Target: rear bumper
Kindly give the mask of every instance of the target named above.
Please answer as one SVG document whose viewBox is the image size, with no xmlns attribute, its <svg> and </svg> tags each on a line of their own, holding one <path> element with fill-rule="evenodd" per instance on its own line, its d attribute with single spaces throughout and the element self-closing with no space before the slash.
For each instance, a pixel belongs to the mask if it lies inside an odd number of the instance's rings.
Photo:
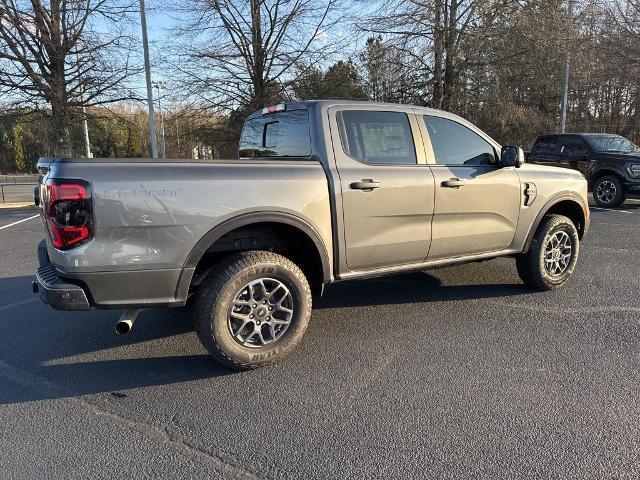
<svg viewBox="0 0 640 480">
<path fill-rule="evenodd" d="M 62 310 L 90 310 L 90 305 L 87 296 L 83 289 L 79 286 L 67 283 L 63 280 L 59 278 L 56 268 L 49 262 L 43 241 L 38 248 L 39 268 L 37 269 L 36 276 L 32 284 L 33 292 L 38 293 L 42 301 L 55 309 Z"/>
<path fill-rule="evenodd" d="M 181 269 L 133 270 L 97 272 L 68 272 L 58 269 L 49 259 L 44 239 L 38 246 L 39 267 L 36 273 L 36 277 L 32 283 L 34 293 L 38 293 L 43 302 L 58 310 L 89 310 L 92 306 L 101 309 L 119 309 L 184 306 L 189 292 L 189 281 L 195 269 Z"/>
</svg>

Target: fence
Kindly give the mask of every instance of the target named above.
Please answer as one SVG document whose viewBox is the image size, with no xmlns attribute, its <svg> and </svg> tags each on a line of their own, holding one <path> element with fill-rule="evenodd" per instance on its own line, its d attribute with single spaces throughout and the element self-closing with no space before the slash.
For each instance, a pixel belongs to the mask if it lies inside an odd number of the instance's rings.
<svg viewBox="0 0 640 480">
<path fill-rule="evenodd" d="M 34 198 L 34 193 L 35 183 L 12 183 L 4 184 L 0 183 L 0 204 L 11 203 L 33 202 Z"/>
<path fill-rule="evenodd" d="M 0 175 L 0 204 L 15 203 L 32 202 L 34 198 L 34 188 L 37 184 L 38 176 L 37 174 L 9 174 L 5 175 Z"/>
</svg>

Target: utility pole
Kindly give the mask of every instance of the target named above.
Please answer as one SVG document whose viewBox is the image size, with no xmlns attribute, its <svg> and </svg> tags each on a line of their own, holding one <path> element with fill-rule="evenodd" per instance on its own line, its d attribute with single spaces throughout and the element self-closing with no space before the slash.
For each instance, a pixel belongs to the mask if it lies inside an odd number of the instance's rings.
<svg viewBox="0 0 640 480">
<path fill-rule="evenodd" d="M 158 158 L 157 139 L 156 134 L 154 113 L 153 96 L 151 77 L 149 54 L 147 30 L 145 7 L 144 0 L 140 0 L 140 10 L 144 57 L 147 93 L 150 129 L 151 152 L 153 158 Z"/>
<path fill-rule="evenodd" d="M 570 43 L 567 38 L 567 48 L 564 69 L 564 73 L 563 90 L 561 106 L 560 133 L 565 133 L 566 129 L 566 115 L 568 99 L 569 72 L 570 66 L 570 57 L 568 45 Z M 568 34 L 570 35 L 573 31 L 573 0 L 568 0 L 568 13 L 569 26 L 570 28 Z"/>
<path fill-rule="evenodd" d="M 157 88 L 158 98 L 158 107 L 160 118 L 161 123 L 160 130 L 160 143 L 161 141 L 160 150 L 160 158 L 166 158 L 165 136 L 164 121 L 164 117 L 161 105 L 161 96 L 160 89 L 165 87 L 165 82 L 161 80 L 157 81 L 153 81 L 152 84 Z"/>
</svg>

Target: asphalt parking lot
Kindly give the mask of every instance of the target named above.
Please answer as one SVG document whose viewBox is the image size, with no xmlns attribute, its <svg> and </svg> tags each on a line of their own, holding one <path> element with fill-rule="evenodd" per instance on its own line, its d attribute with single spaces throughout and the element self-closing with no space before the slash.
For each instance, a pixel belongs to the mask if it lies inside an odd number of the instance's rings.
<svg viewBox="0 0 640 480">
<path fill-rule="evenodd" d="M 634 200 L 615 211 L 593 209 L 591 233 L 581 247 L 581 258 L 568 287 L 555 292 L 537 293 L 521 285 L 512 260 L 507 259 L 332 286 L 314 310 L 311 325 L 296 352 L 278 367 L 232 374 L 209 359 L 192 330 L 187 310 L 145 310 L 130 334 L 121 338 L 112 333 L 118 311 L 60 312 L 49 309 L 30 293 L 36 246 L 44 233 L 37 217 L 8 227 L 34 213 L 0 213 L 0 478 L 318 478 L 637 478 L 640 464 L 640 201 Z"/>
</svg>

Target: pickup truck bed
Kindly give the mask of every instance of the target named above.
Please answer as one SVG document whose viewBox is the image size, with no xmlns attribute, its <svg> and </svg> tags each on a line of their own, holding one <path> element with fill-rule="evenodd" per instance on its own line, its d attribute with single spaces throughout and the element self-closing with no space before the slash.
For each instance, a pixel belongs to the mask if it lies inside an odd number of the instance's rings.
<svg viewBox="0 0 640 480">
<path fill-rule="evenodd" d="M 85 179 L 90 181 L 93 198 L 94 236 L 92 241 L 67 252 L 48 246 L 48 259 L 63 271 L 65 278 L 78 280 L 87 285 L 94 306 L 101 308 L 124 308 L 130 306 L 175 306 L 184 305 L 197 263 L 210 245 L 203 246 L 229 228 L 237 228 L 257 217 L 262 221 L 269 221 L 268 212 L 296 224 L 300 223 L 298 212 L 304 213 L 304 227 L 311 231 L 327 257 L 331 255 L 331 216 L 326 178 L 319 162 L 240 160 L 191 161 L 138 159 L 98 159 L 90 161 L 74 159 L 40 160 L 40 169 L 48 172 L 48 178 Z M 234 240 L 258 246 L 255 239 L 248 238 Z"/>
</svg>

